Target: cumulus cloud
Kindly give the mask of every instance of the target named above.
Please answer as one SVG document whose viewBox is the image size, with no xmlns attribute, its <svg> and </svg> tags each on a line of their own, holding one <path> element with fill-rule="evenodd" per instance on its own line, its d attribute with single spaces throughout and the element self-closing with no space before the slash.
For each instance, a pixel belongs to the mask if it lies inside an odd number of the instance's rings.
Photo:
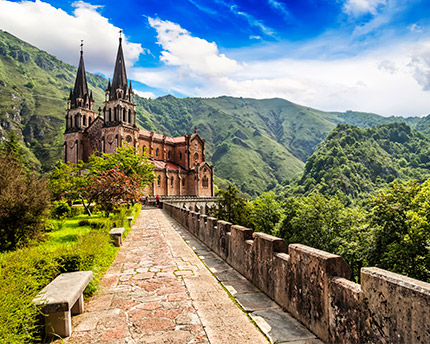
<svg viewBox="0 0 430 344">
<path fill-rule="evenodd" d="M 165 21 L 158 19 L 148 18 L 150 24 L 157 32 L 157 39 L 162 48 L 161 56 L 161 60 L 168 65 L 181 67 L 181 73 L 186 73 L 191 72 L 201 75 L 212 76 L 219 76 L 231 73 L 241 68 L 241 65 L 236 61 L 220 53 L 216 44 L 197 37 L 193 37 L 189 32 L 178 25 L 169 21 Z"/>
<path fill-rule="evenodd" d="M 427 91 L 430 91 L 430 42 L 426 42 L 419 45 L 417 45 L 413 51 L 410 63 L 409 64 L 413 72 L 413 75 L 415 79 L 422 88 Z"/>
<path fill-rule="evenodd" d="M 414 115 L 427 113 L 430 108 L 430 98 L 428 93 L 424 92 L 413 73 L 417 67 L 421 76 L 427 69 L 430 76 L 430 45 L 421 47 L 429 49 L 428 56 L 425 49 L 417 50 L 413 66 L 409 55 L 414 43 L 405 44 L 395 43 L 398 45 L 382 46 L 376 50 L 353 57 L 324 60 L 313 59 L 277 58 L 262 61 L 250 60 L 242 63 L 242 68 L 232 69 L 227 73 L 215 75 L 196 73 L 191 77 L 182 73 L 182 65 L 169 64 L 157 69 L 134 69 L 133 77 L 151 86 L 181 95 L 206 97 L 226 95 L 241 97 L 266 98 L 280 97 L 301 104 L 324 110 L 343 111 L 350 109 L 359 111 L 374 112 L 384 115 Z M 251 49 L 248 53 L 242 52 L 242 56 L 256 56 Z M 426 80 L 422 78 L 421 83 L 425 84 Z"/>
<path fill-rule="evenodd" d="M 96 6 L 80 1 L 73 3 L 74 11 L 71 15 L 64 11 L 42 1 L 26 1 L 16 2 L 0 0 L 0 28 L 10 32 L 22 39 L 31 43 L 39 48 L 47 51 L 65 62 L 75 65 L 79 62 L 79 49 L 80 41 L 84 40 L 85 61 L 87 70 L 100 72 L 106 75 L 112 74 L 118 44 L 119 28 L 109 23 L 108 19 L 102 16 L 99 11 L 102 10 L 102 6 Z M 124 38 L 123 47 L 127 66 L 132 66 L 144 51 L 141 45 L 129 42 Z"/>
<path fill-rule="evenodd" d="M 369 14 L 375 15 L 378 13 L 378 9 L 386 5 L 387 0 L 346 0 L 343 7 L 343 11 L 349 15 L 356 16 L 365 14 Z"/>
<path fill-rule="evenodd" d="M 147 92 L 135 90 L 133 91 L 139 96 L 143 98 L 153 98 L 151 99 L 155 98 L 155 94 L 152 92 Z"/>
<path fill-rule="evenodd" d="M 379 70 L 385 71 L 389 73 L 394 74 L 397 70 L 396 64 L 391 61 L 387 60 L 382 60 L 377 65 Z"/>
</svg>

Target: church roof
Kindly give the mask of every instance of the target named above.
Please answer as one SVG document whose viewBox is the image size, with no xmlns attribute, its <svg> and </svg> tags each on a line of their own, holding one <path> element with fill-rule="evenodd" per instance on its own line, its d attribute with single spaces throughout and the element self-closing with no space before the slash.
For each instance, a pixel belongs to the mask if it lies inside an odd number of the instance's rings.
<svg viewBox="0 0 430 344">
<path fill-rule="evenodd" d="M 89 95 L 88 86 L 87 82 L 85 69 L 83 55 L 83 51 L 81 47 L 80 55 L 80 59 L 77 74 L 73 91 L 70 92 L 69 101 L 70 99 L 72 108 L 77 107 L 77 99 L 79 98 L 83 100 L 85 104 L 92 99 L 92 94 Z"/>
<path fill-rule="evenodd" d="M 166 164 L 168 169 L 169 170 L 174 170 L 185 171 L 180 166 L 176 164 L 171 162 L 167 162 L 158 160 L 154 160 L 152 161 L 156 168 L 162 169 L 166 168 Z"/>
<path fill-rule="evenodd" d="M 152 133 L 149 131 L 144 130 L 140 130 L 139 133 L 141 135 L 148 138 L 151 137 L 151 133 L 152 134 L 153 138 L 160 140 L 164 140 L 164 138 L 166 142 L 175 143 L 180 143 L 185 142 L 185 136 L 175 137 L 170 137 L 155 133 Z"/>
<path fill-rule="evenodd" d="M 109 82 L 107 90 L 110 94 L 109 99 L 117 99 L 118 97 L 117 90 L 120 89 L 123 91 L 122 96 L 119 97 L 123 99 L 128 99 L 132 89 L 130 81 L 130 87 L 128 84 L 124 56 L 122 46 L 122 39 L 120 36 L 119 41 L 119 45 L 115 64 L 113 78 L 111 83 Z"/>
</svg>

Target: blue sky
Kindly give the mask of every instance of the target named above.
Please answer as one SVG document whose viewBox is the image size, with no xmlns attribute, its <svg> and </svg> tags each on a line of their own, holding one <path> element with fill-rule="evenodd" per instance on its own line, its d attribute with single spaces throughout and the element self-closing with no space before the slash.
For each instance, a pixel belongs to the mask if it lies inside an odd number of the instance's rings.
<svg viewBox="0 0 430 344">
<path fill-rule="evenodd" d="M 281 97 L 297 103 L 325 110 L 354 110 L 374 112 L 384 115 L 422 115 L 430 113 L 430 0 L 329 0 L 325 1 L 311 0 L 294 1 L 278 0 L 224 0 L 202 1 L 197 0 L 93 1 L 14 1 L 0 0 L 0 29 L 5 30 L 75 66 L 78 61 L 80 39 L 85 41 L 85 59 L 87 70 L 108 77 L 112 75 L 119 29 L 124 30 L 128 74 L 134 83 L 134 87 L 141 95 L 155 97 L 169 93 L 181 97 L 189 96 L 210 97 L 225 95 L 261 98 Z"/>
</svg>

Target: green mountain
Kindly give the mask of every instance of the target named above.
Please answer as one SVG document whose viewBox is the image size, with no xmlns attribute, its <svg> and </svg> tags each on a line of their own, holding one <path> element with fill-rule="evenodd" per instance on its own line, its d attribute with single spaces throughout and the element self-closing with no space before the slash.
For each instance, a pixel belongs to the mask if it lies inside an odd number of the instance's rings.
<svg viewBox="0 0 430 344">
<path fill-rule="evenodd" d="M 179 99 L 169 95 L 155 99 L 146 99 L 136 96 L 139 127 L 173 136 L 178 136 L 193 132 L 195 125 L 202 137 L 206 139 L 208 160 L 215 165 L 216 183 L 223 187 L 229 182 L 236 184 L 243 192 L 253 195 L 272 188 L 283 181 L 292 179 L 302 173 L 307 158 L 314 153 L 319 143 L 339 124 L 352 124 L 364 128 L 391 122 L 407 123 L 421 132 L 430 133 L 430 117 L 420 118 L 383 117 L 375 114 L 352 112 L 326 112 L 295 104 L 284 99 L 271 99 L 261 100 L 229 97 L 207 98 L 189 98 Z M 21 140 L 29 158 L 40 165 L 43 172 L 49 171 L 57 161 L 62 159 L 65 108 L 69 89 L 73 87 L 76 72 L 75 68 L 1 30 L 0 32 L 0 140 L 5 139 L 9 131 L 14 130 Z M 87 78 L 95 99 L 97 107 L 102 105 L 107 80 L 100 76 L 87 73 Z"/>
<path fill-rule="evenodd" d="M 62 155 L 63 149 L 63 134 L 65 126 L 65 110 L 69 89 L 73 87 L 77 69 L 62 62 L 50 55 L 20 40 L 4 31 L 0 31 L 0 138 L 7 138 L 7 131 L 11 130 L 15 131 L 25 144 L 27 154 L 34 162 L 40 162 L 43 171 L 48 171 Z M 99 76 L 89 74 L 88 81 L 98 104 L 102 102 L 104 95 L 105 79 Z"/>
<path fill-rule="evenodd" d="M 365 129 L 350 125 L 338 125 L 319 146 L 316 152 L 307 160 L 302 177 L 292 188 L 293 193 L 303 193 L 308 194 L 316 190 L 328 195 L 334 195 L 341 192 L 353 199 L 365 195 L 385 186 L 397 178 L 404 180 L 414 179 L 425 180 L 430 177 L 430 138 L 404 123 L 392 123 L 379 125 Z"/>
</svg>

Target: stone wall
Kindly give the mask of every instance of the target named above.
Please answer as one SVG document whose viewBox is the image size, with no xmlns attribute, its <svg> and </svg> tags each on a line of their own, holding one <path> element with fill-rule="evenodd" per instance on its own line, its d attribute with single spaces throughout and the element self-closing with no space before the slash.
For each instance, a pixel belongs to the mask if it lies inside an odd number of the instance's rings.
<svg viewBox="0 0 430 344">
<path fill-rule="evenodd" d="M 342 257 L 299 244 L 286 245 L 284 240 L 267 234 L 254 232 L 250 229 L 238 226 L 184 209 L 172 204 L 164 203 L 164 209 L 174 218 L 256 286 L 299 320 L 325 342 L 332 343 L 430 343 L 430 284 L 376 268 L 363 268 L 361 272 L 361 285 L 350 281 L 351 270 Z"/>
</svg>

